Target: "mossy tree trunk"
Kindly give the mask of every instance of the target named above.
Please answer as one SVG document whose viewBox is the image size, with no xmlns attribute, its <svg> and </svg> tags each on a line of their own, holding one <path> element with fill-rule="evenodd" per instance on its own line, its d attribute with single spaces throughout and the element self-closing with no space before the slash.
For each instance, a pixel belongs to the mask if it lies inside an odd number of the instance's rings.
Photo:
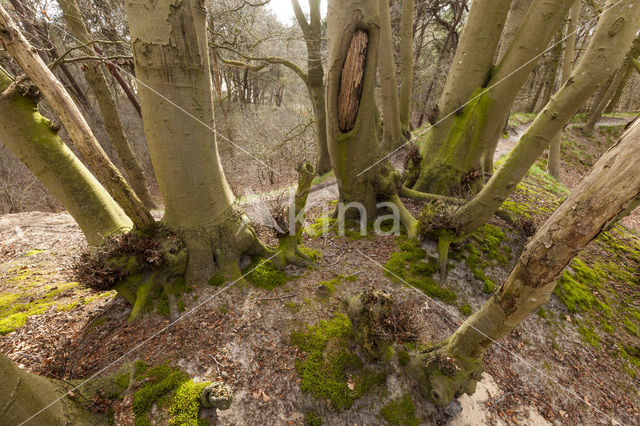
<svg viewBox="0 0 640 426">
<path fill-rule="evenodd" d="M 565 84 L 554 96 L 549 103 L 537 117 L 508 156 L 505 162 L 478 195 L 453 215 L 452 222 L 460 234 L 468 234 L 473 232 L 485 223 L 497 210 L 552 140 L 558 136 L 563 128 L 573 117 L 578 110 L 594 92 L 600 83 L 610 75 L 610 70 L 619 67 L 635 36 L 640 19 L 640 6 L 634 0 L 625 0 L 616 5 L 610 0 L 607 4 L 606 12 L 601 16 L 591 41 L 583 57 L 571 76 Z"/>
<path fill-rule="evenodd" d="M 582 4 L 581 0 L 574 0 L 567 20 L 562 67 L 561 85 L 564 85 L 571 75 L 576 57 L 575 52 L 575 46 L 577 35 L 576 33 L 580 15 L 580 9 Z M 549 154 L 547 168 L 547 172 L 556 179 L 559 179 L 560 173 L 562 135 L 553 139 L 549 148 Z"/>
<path fill-rule="evenodd" d="M 546 48 L 551 41 L 555 31 L 559 28 L 571 5 L 574 0 L 563 0 L 551 2 L 537 0 L 532 2 L 511 43 L 498 65 L 489 85 L 497 85 L 486 94 L 490 101 L 485 126 L 482 130 L 479 137 L 479 144 L 485 148 L 484 155 L 485 174 L 489 175 L 493 174 L 493 161 L 494 153 L 503 131 L 504 123 L 508 120 L 511 107 L 518 93 L 537 64 L 536 56 Z M 555 46 L 556 50 L 562 47 Z"/>
<path fill-rule="evenodd" d="M 400 119 L 401 124 L 404 130 L 411 131 L 411 110 L 413 83 L 414 51 L 413 53 L 414 30 L 414 0 L 402 0 L 402 12 L 400 26 L 400 57 L 401 63 L 400 78 L 401 80 L 399 97 Z"/>
<path fill-rule="evenodd" d="M 57 131 L 38 111 L 36 101 L 28 98 L 14 91 L 11 95 L 0 96 L 0 132 L 3 144 L 17 156 L 51 192 L 70 214 L 78 224 L 90 245 L 100 245 L 104 237 L 117 232 L 130 229 L 132 225 L 130 220 L 101 185 L 57 135 Z M 0 67 L 0 93 L 9 87 L 13 81 Z"/>
<path fill-rule="evenodd" d="M 381 89 L 383 124 L 383 143 L 385 151 L 390 152 L 402 145 L 403 137 L 402 127 L 400 119 L 400 114 L 396 73 L 390 13 L 388 0 L 378 0 L 379 7 L 380 27 L 380 45 L 378 57 L 378 66 Z"/>
<path fill-rule="evenodd" d="M 25 73 L 43 94 L 62 122 L 70 138 L 99 181 L 103 184 L 140 231 L 145 231 L 152 229 L 155 225 L 154 219 L 118 170 L 108 158 L 106 154 L 99 144 L 78 108 L 62 85 L 28 42 L 21 33 L 4 8 L 0 4 L 0 38 L 7 50 L 19 64 Z"/>
<path fill-rule="evenodd" d="M 416 222 L 406 210 L 396 194 L 399 181 L 397 174 L 384 158 L 384 153 L 381 141 L 381 122 L 375 100 L 375 92 L 380 34 L 379 3 L 375 2 L 330 0 L 327 20 L 329 37 L 328 44 L 327 127 L 329 150 L 339 189 L 339 201 L 345 204 L 359 203 L 370 220 L 377 216 L 378 201 L 389 201 L 397 205 L 400 212 L 400 218 L 412 235 Z M 358 209 L 350 209 L 345 212 L 345 217 L 363 219 Z"/>
<path fill-rule="evenodd" d="M 581 250 L 624 211 L 640 193 L 640 171 L 635 160 L 640 156 L 640 122 L 637 122 L 595 165 L 593 169 L 545 223 L 529 243 L 506 281 L 485 305 L 464 322 L 452 336 L 442 342 L 431 352 L 424 354 L 414 354 L 410 362 L 410 366 L 418 380 L 423 394 L 439 405 L 446 405 L 455 397 L 464 392 L 472 392 L 478 379 L 484 353 L 493 343 L 506 335 L 548 300 L 562 271 Z M 639 22 L 630 17 L 628 25 Z"/>
<path fill-rule="evenodd" d="M 471 102 L 449 119 L 445 120 L 454 122 L 444 140 L 439 143 L 432 141 L 438 135 L 437 126 L 433 129 L 428 139 L 428 148 L 423 148 L 423 153 L 427 151 L 431 154 L 425 157 L 420 167 L 420 175 L 413 188 L 427 192 L 450 193 L 460 187 L 462 178 L 471 174 L 477 176 L 474 188 L 480 188 L 482 172 L 490 174 L 493 168 L 493 155 L 514 100 L 536 64 L 535 58 L 546 48 L 559 27 L 571 4 L 571 0 L 558 0 L 552 1 L 534 0 L 522 19 L 515 11 L 510 18 L 516 21 L 521 20 L 518 29 L 497 66 L 492 67 L 496 44 L 492 53 L 487 52 L 485 78 L 465 100 Z M 472 37 L 469 42 L 472 46 L 477 46 L 479 34 L 469 31 L 468 22 L 461 43 L 461 48 L 467 37 Z M 475 53 L 461 51 L 462 57 L 455 60 L 464 62 Z M 471 20 L 474 6 L 478 2 L 473 2 L 469 18 Z M 486 10 L 497 6 L 493 5 L 485 5 Z M 465 80 L 468 75 L 459 75 L 460 79 Z M 496 24 L 488 26 L 490 31 Z M 508 36 L 503 42 L 510 41 Z M 485 26 L 481 31 L 488 31 Z"/>
<path fill-rule="evenodd" d="M 216 273 L 231 277 L 240 277 L 239 260 L 243 254 L 264 254 L 265 248 L 258 239 L 245 214 L 240 210 L 225 177 L 218 152 L 214 126 L 213 93 L 206 32 L 206 11 L 199 0 L 184 0 L 178 3 L 168 0 L 129 0 L 127 7 L 136 72 L 139 83 L 143 122 L 153 165 L 166 208 L 163 223 L 184 238 L 188 252 L 187 281 L 192 284 L 204 283 Z"/>
<path fill-rule="evenodd" d="M 490 78 L 495 55 L 512 0 L 473 0 L 459 44 L 438 105 L 438 117 L 433 117 L 437 121 L 420 143 L 420 149 L 423 157 L 418 178 L 412 188 L 425 192 L 443 194 L 449 194 L 460 186 L 461 178 L 470 171 L 482 169 L 481 157 L 483 152 L 479 146 L 465 143 L 476 139 L 472 137 L 483 124 L 486 106 L 477 99 L 469 104 L 464 105 L 481 92 Z"/>
<path fill-rule="evenodd" d="M 19 368 L 4 355 L 0 353 L 0 402 L 0 422 L 5 425 L 14 425 L 23 424 L 35 426 L 40 425 L 108 425 L 107 416 L 100 416 L 92 413 L 86 408 L 66 396 L 67 390 L 60 382 L 25 372 Z"/>
<path fill-rule="evenodd" d="M 84 67 L 84 75 L 95 96 L 101 111 L 105 126 L 110 139 L 123 166 L 131 186 L 140 199 L 147 208 L 156 208 L 150 194 L 143 170 L 136 158 L 124 129 L 116 103 L 100 63 L 95 66 Z M 59 3 L 68 26 L 76 39 L 85 44 L 91 42 L 92 38 L 84 22 L 76 0 L 60 0 Z M 87 45 L 80 49 L 84 54 L 90 56 L 94 54 L 94 50 Z"/>
</svg>

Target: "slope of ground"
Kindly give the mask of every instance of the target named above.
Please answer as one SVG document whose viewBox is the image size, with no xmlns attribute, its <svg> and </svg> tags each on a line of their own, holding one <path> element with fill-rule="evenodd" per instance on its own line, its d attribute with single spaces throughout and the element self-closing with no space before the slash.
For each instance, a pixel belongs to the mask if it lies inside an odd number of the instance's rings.
<svg viewBox="0 0 640 426">
<path fill-rule="evenodd" d="M 368 363 L 353 341 L 342 300 L 369 287 L 385 289 L 400 303 L 402 315 L 398 322 L 413 325 L 403 338 L 407 345 L 438 342 L 449 335 L 505 279 L 527 240 L 527 235 L 497 219 L 453 250 L 448 280 L 443 284 L 434 280 L 433 256 L 437 253 L 433 244 L 411 245 L 402 237 L 358 237 L 354 231 L 344 236 L 319 232 L 336 193 L 330 185 L 314 193 L 312 222 L 304 244 L 324 253 L 313 269 L 287 268 L 287 280 L 271 290 L 256 285 L 196 288 L 185 298 L 186 311 L 177 323 L 152 313 L 131 324 L 125 322 L 130 308 L 110 292 L 98 293 L 75 284 L 71 267 L 83 245 L 81 233 L 67 215 L 29 213 L 0 217 L 0 298 L 1 350 L 26 370 L 69 380 L 112 372 L 123 363 L 139 358 L 151 365 L 168 364 L 179 367 L 198 380 L 223 380 L 233 387 L 236 396 L 230 410 L 219 413 L 219 424 L 336 424 L 535 424 L 552 423 L 583 424 L 636 423 L 639 417 L 640 329 L 639 283 L 640 241 L 635 231 L 619 226 L 598 238 L 564 272 L 556 292 L 547 305 L 487 352 L 484 377 L 473 397 L 465 396 L 445 409 L 437 409 L 420 397 L 413 382 L 404 375 L 397 355 L 388 363 Z M 569 189 L 543 173 L 544 159 L 535 165 L 505 206 L 538 227 L 562 200 Z M 570 187 L 622 128 L 602 129 L 593 140 L 583 138 L 574 128 L 566 132 L 563 179 Z M 113 407 L 117 424 L 133 424 L 132 394 L 127 394 Z M 393 273 L 420 290 L 422 294 L 398 280 Z M 250 203 L 255 215 L 260 213 L 260 203 Z M 417 211 L 421 205 L 409 201 L 410 208 Z M 586 162 L 576 173 L 576 161 Z"/>
</svg>

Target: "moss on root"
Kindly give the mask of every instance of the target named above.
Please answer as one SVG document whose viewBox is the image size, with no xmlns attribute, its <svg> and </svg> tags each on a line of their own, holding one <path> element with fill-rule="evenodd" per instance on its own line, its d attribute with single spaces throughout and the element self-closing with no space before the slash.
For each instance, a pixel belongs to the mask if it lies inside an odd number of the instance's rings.
<svg viewBox="0 0 640 426">
<path fill-rule="evenodd" d="M 429 296 L 440 299 L 448 303 L 453 303 L 457 297 L 456 293 L 447 288 L 442 288 L 432 276 L 439 271 L 438 262 L 436 258 L 431 256 L 428 257 L 426 251 L 422 249 L 417 241 L 402 236 L 397 238 L 397 244 L 400 251 L 392 254 L 389 260 L 385 265 L 386 273 L 392 279 L 399 282 L 405 282 L 417 288 Z"/>
<path fill-rule="evenodd" d="M 305 353 L 304 358 L 296 361 L 295 366 L 301 380 L 300 385 L 303 392 L 307 392 L 317 399 L 330 400 L 333 407 L 338 410 L 348 409 L 360 397 L 377 384 L 383 383 L 386 377 L 386 371 L 376 371 L 365 366 L 360 358 L 351 349 L 353 335 L 351 321 L 343 314 L 337 314 L 332 319 L 320 322 L 301 331 L 292 333 L 292 341 L 299 349 Z"/>
<path fill-rule="evenodd" d="M 420 420 L 416 417 L 414 405 L 410 395 L 406 394 L 391 401 L 380 410 L 380 414 L 387 424 L 394 426 L 416 426 L 420 424 Z"/>
</svg>

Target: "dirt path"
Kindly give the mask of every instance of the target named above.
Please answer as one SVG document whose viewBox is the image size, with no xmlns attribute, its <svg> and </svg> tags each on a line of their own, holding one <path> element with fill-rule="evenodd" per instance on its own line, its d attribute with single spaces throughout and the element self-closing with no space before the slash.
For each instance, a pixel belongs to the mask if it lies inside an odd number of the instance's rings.
<svg viewBox="0 0 640 426">
<path fill-rule="evenodd" d="M 507 155 L 513 148 L 528 129 L 531 123 L 519 125 L 515 132 L 510 132 L 508 138 L 501 138 L 494 154 L 494 161 L 499 160 L 503 155 Z M 608 125 L 610 126 L 617 125 L 625 125 L 630 122 L 632 118 L 603 117 L 597 124 L 596 127 Z M 583 125 L 585 123 L 571 123 L 566 127 L 578 127 Z"/>
</svg>

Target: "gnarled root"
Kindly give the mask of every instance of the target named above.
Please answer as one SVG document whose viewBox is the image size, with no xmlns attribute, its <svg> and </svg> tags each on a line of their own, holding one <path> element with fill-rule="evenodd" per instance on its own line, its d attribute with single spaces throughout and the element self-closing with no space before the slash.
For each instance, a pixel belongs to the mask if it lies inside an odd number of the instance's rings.
<svg viewBox="0 0 640 426">
<path fill-rule="evenodd" d="M 427 352 L 416 352 L 411 354 L 409 362 L 406 367 L 416 381 L 423 396 L 438 406 L 445 407 L 454 399 L 466 393 L 471 396 L 475 391 L 477 382 L 480 380 L 482 372 L 482 358 L 466 358 L 453 354 L 445 340 L 442 345 Z"/>
<path fill-rule="evenodd" d="M 352 327 L 356 341 L 362 348 L 367 356 L 373 359 L 380 359 L 386 352 L 392 342 L 381 331 L 381 324 L 390 315 L 392 306 L 394 302 L 392 296 L 388 293 L 378 289 L 370 289 L 365 292 L 354 296 L 345 301 L 347 314 L 352 323 Z"/>
</svg>

